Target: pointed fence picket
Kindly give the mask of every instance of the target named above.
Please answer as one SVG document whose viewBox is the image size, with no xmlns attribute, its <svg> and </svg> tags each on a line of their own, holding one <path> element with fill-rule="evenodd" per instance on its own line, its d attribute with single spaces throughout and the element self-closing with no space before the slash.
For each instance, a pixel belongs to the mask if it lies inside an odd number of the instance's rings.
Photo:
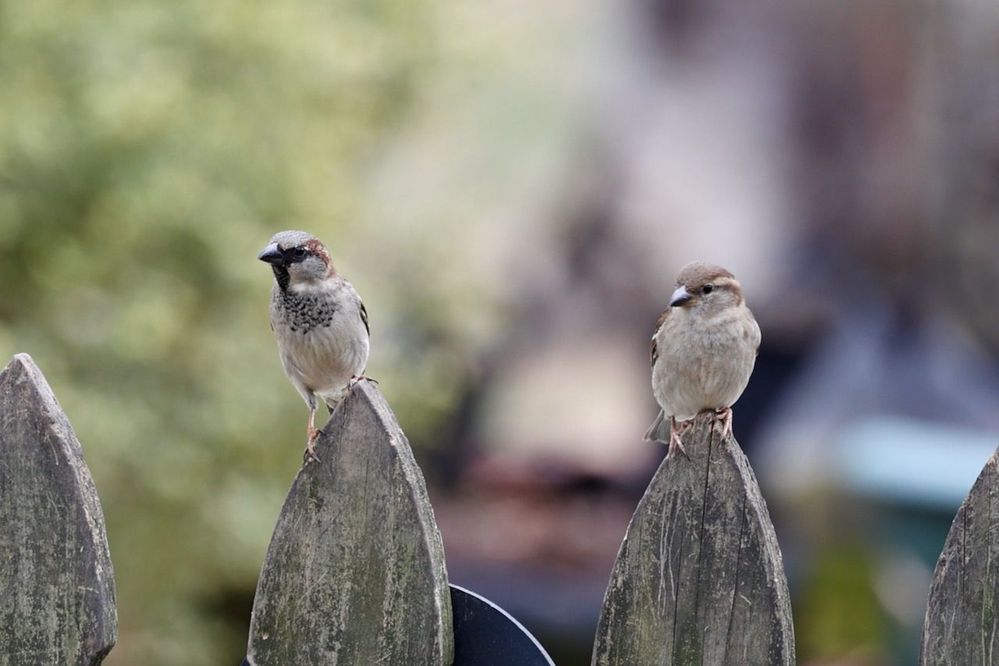
<svg viewBox="0 0 999 666">
<path fill-rule="evenodd" d="M 371 382 L 359 382 L 334 412 L 316 442 L 316 458 L 305 462 L 293 483 L 277 523 L 258 584 L 252 616 L 247 660 L 252 666 L 331 663 L 450 664 L 453 656 L 451 605 L 441 541 L 423 478 L 404 434 L 377 388 Z"/>
<path fill-rule="evenodd" d="M 422 475 L 394 415 L 375 385 L 361 382 L 333 414 L 316 445 L 320 461 L 305 463 L 295 478 L 275 529 L 258 584 L 245 665 L 376 663 L 549 666 L 553 662 L 526 629 L 489 601 L 447 582 L 443 548 Z M 723 436 L 712 414 L 699 415 L 683 437 L 689 457 L 674 456 L 661 464 L 632 518 L 610 578 L 591 659 L 594 666 L 634 664 L 794 664 L 794 640 L 788 590 L 773 527 L 752 470 L 731 434 Z M 72 665 L 97 666 L 113 648 L 117 627 L 113 574 L 102 512 L 78 439 L 40 370 L 28 355 L 17 354 L 0 374 L 0 600 L 0 666 Z M 999 663 L 999 507 L 999 452 L 987 464 L 957 514 L 935 571 L 924 626 L 920 664 L 932 666 Z"/>
<path fill-rule="evenodd" d="M 593 666 L 625 666 L 639 664 L 794 664 L 794 642 L 790 601 L 781 555 L 768 512 L 750 465 L 731 434 L 723 436 L 721 422 L 711 413 L 702 413 L 683 434 L 687 455 L 677 454 L 665 459 L 650 483 L 633 516 L 613 570 L 600 617 L 592 661 Z"/>
<path fill-rule="evenodd" d="M 921 666 L 973 666 L 999 663 L 999 450 L 988 461 L 956 514 L 932 578 L 922 636 L 920 662 Z"/>
<path fill-rule="evenodd" d="M 117 623 L 113 574 L 101 507 L 79 441 L 40 370 L 27 354 L 17 354 L 0 374 L 0 601 L 0 666 L 44 665 L 99 665 L 116 641 Z"/>
</svg>

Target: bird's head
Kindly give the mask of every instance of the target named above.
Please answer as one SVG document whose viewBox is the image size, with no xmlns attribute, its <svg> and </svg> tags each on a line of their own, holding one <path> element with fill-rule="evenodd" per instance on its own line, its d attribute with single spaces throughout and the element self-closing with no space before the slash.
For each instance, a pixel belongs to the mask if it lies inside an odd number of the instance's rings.
<svg viewBox="0 0 999 666">
<path fill-rule="evenodd" d="M 671 308 L 682 308 L 707 315 L 712 315 L 729 308 L 741 305 L 744 301 L 740 284 L 730 272 L 718 266 L 699 262 L 692 262 L 681 270 L 669 304 Z"/>
<path fill-rule="evenodd" d="M 320 281 L 335 274 L 328 251 L 320 240 L 306 232 L 290 230 L 280 232 L 274 235 L 267 246 L 258 254 L 258 259 L 271 264 L 275 277 L 282 289 L 287 289 L 289 285 L 307 284 Z"/>
</svg>

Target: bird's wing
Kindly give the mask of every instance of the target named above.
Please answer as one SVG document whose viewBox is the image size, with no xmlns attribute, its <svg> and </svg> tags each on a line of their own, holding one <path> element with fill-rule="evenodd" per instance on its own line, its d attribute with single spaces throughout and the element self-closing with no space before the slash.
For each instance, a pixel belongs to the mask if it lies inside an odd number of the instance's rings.
<svg viewBox="0 0 999 666">
<path fill-rule="evenodd" d="M 756 355 L 758 356 L 762 337 L 760 327 L 750 311 L 749 316 L 749 321 L 747 325 L 745 335 L 753 347 Z"/>
<path fill-rule="evenodd" d="M 666 320 L 670 312 L 670 308 L 666 308 L 660 315 L 657 320 L 651 342 L 650 355 L 650 365 L 653 367 L 658 359 L 658 351 L 656 339 L 659 331 Z"/>
<path fill-rule="evenodd" d="M 360 315 L 365 327 L 368 334 L 370 337 L 370 329 L 368 317 L 368 314 L 364 305 L 363 302 L 360 302 Z"/>
</svg>

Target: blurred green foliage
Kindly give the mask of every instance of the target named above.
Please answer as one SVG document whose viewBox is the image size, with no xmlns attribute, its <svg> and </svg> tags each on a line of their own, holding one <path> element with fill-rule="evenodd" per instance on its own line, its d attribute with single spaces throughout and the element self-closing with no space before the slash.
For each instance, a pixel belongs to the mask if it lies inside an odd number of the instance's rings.
<svg viewBox="0 0 999 666">
<path fill-rule="evenodd" d="M 873 555 L 867 545 L 846 541 L 838 545 L 830 545 L 819 552 L 807 580 L 803 581 L 794 608 L 795 628 L 798 658 L 803 661 L 811 659 L 843 659 L 847 663 L 884 663 L 888 657 L 883 652 L 889 630 L 889 621 L 876 596 L 873 583 L 874 573 Z"/>
<path fill-rule="evenodd" d="M 219 664 L 241 659 L 250 601 L 263 552 L 304 440 L 305 409 L 280 372 L 266 320 L 271 274 L 254 257 L 274 230 L 304 227 L 328 239 L 350 238 L 358 177 L 383 134 L 406 113 L 419 69 L 432 55 L 430 4 L 405 0 L 259 2 L 41 2 L 0 2 L 0 330 L 0 356 L 26 351 L 40 364 L 78 431 L 104 503 L 118 587 L 120 639 L 107 664 Z M 383 324 L 375 308 L 372 324 L 377 337 Z"/>
</svg>

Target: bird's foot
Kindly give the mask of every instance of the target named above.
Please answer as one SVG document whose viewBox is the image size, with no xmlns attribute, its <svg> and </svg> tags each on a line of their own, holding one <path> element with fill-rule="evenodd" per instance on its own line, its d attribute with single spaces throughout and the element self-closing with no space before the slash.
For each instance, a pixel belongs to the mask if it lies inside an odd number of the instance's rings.
<svg viewBox="0 0 999 666">
<path fill-rule="evenodd" d="M 305 451 L 303 455 L 303 462 L 307 463 L 312 460 L 318 462 L 322 462 L 315 452 L 315 443 L 318 438 L 320 431 L 315 428 L 310 426 L 308 430 L 307 439 L 307 443 Z"/>
<path fill-rule="evenodd" d="M 671 420 L 670 435 L 668 446 L 668 450 L 666 458 L 669 459 L 678 451 L 689 460 L 689 456 L 686 451 L 680 436 L 685 429 L 685 425 L 678 426 L 674 420 Z"/>
<path fill-rule="evenodd" d="M 715 409 L 716 416 L 721 418 L 723 426 L 722 433 L 722 438 L 726 437 L 732 433 L 733 415 L 732 409 L 730 407 Z"/>
<path fill-rule="evenodd" d="M 347 386 L 348 390 L 352 389 L 355 385 L 361 381 L 367 381 L 371 382 L 375 384 L 379 384 L 378 380 L 375 379 L 362 374 L 363 375 L 356 375 L 352 377 Z"/>
</svg>

